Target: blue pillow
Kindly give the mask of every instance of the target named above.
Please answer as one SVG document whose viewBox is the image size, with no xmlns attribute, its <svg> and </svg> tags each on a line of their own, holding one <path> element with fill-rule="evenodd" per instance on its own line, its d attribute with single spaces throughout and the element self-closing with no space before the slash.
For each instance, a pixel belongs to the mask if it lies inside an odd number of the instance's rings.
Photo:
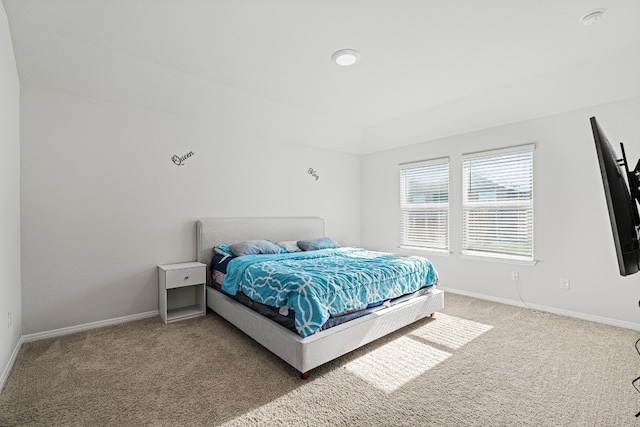
<svg viewBox="0 0 640 427">
<path fill-rule="evenodd" d="M 323 237 L 317 239 L 307 240 L 303 240 L 297 241 L 298 247 L 303 251 L 308 251 L 324 249 L 331 249 L 341 247 L 336 242 L 331 239 L 327 237 Z"/>
<path fill-rule="evenodd" d="M 282 250 L 283 249 L 271 242 L 266 240 L 253 240 L 229 245 L 229 250 L 236 256 L 250 255 L 261 254 L 276 254 L 281 253 Z"/>
<path fill-rule="evenodd" d="M 233 257 L 234 255 L 230 250 L 228 245 L 226 244 L 222 244 L 222 245 L 215 247 L 214 248 L 214 253 L 221 254 L 219 255 L 224 255 Z"/>
</svg>

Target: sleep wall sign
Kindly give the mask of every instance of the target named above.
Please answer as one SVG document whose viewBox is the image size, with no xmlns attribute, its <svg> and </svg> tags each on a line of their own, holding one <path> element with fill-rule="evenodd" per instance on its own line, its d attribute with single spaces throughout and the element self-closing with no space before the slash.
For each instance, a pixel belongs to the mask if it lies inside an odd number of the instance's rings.
<svg viewBox="0 0 640 427">
<path fill-rule="evenodd" d="M 186 154 L 182 156 L 174 155 L 170 158 L 175 165 L 179 166 L 183 166 L 185 163 L 185 161 L 194 155 L 194 151 L 191 151 Z"/>
</svg>

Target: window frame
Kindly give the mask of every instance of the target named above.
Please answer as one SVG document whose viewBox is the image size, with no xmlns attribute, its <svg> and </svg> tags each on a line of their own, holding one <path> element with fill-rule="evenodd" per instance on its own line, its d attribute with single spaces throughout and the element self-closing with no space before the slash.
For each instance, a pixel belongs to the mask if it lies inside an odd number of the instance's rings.
<svg viewBox="0 0 640 427">
<path fill-rule="evenodd" d="M 463 154 L 462 159 L 462 248 L 461 253 L 464 258 L 481 258 L 498 261 L 506 261 L 531 265 L 535 265 L 534 254 L 534 160 L 535 143 L 506 148 Z M 530 187 L 530 197 L 526 199 L 475 201 L 469 201 L 471 168 L 471 160 L 486 159 L 495 159 L 498 164 L 500 157 L 510 157 L 518 154 L 530 154 L 530 162 L 524 176 L 518 174 L 518 179 L 524 177 Z M 517 223 L 522 221 L 518 212 L 522 212 L 524 219 L 524 227 L 518 226 L 515 232 L 516 237 L 510 236 L 505 237 L 504 233 L 499 231 L 489 236 L 495 240 L 485 240 L 486 245 L 496 245 L 499 250 L 501 239 L 505 242 L 512 241 L 512 244 L 523 244 L 529 251 L 506 251 L 504 243 L 501 251 L 491 251 L 479 249 L 469 242 L 468 214 L 474 212 L 492 213 L 496 215 L 510 211 L 516 219 L 510 218 L 502 223 L 503 229 L 509 229 L 504 225 L 513 225 L 510 221 Z M 520 235 L 525 236 L 523 241 Z"/>
<path fill-rule="evenodd" d="M 400 248 L 405 249 L 425 251 L 446 255 L 450 254 L 450 157 L 441 157 L 432 159 L 399 164 L 400 186 L 400 198 L 399 202 L 400 212 Z M 432 167 L 438 168 L 446 166 L 446 173 L 436 171 L 426 172 L 426 178 L 430 178 L 434 179 L 439 177 L 446 176 L 446 202 L 438 202 L 410 203 L 406 202 L 407 192 L 406 171 Z M 437 228 L 435 233 L 430 233 L 435 237 L 421 244 L 417 241 L 424 237 L 410 233 L 410 227 L 407 223 L 407 217 L 409 212 L 436 213 L 436 222 L 442 221 L 442 217 L 438 212 L 444 210 L 445 225 L 443 229 Z M 444 239 L 444 244 L 440 245 L 432 243 Z M 434 193 L 426 193 L 425 199 L 429 200 L 428 194 Z"/>
</svg>

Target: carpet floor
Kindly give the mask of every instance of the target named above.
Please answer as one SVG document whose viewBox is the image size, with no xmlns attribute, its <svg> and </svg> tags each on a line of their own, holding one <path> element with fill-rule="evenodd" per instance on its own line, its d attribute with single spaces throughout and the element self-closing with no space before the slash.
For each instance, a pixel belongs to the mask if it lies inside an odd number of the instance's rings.
<svg viewBox="0 0 640 427">
<path fill-rule="evenodd" d="M 599 426 L 639 425 L 640 395 L 631 382 L 640 375 L 640 356 L 634 346 L 640 334 L 634 331 L 448 293 L 444 310 L 431 319 L 423 320 L 311 371 L 309 380 L 300 380 L 299 373 L 215 314 L 165 325 L 157 317 L 24 344 L 0 397 L 0 426 Z"/>
</svg>

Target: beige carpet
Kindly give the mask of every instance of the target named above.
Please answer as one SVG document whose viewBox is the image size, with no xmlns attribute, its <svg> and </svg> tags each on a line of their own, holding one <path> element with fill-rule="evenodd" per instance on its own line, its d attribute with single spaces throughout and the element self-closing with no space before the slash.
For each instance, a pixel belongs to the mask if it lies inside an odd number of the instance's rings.
<svg viewBox="0 0 640 427">
<path fill-rule="evenodd" d="M 640 357 L 633 346 L 640 333 L 627 330 L 455 295 L 446 294 L 445 310 L 434 319 L 427 319 L 312 371 L 310 380 L 301 380 L 297 372 L 214 314 L 165 326 L 160 319 L 150 319 L 24 344 L 0 399 L 0 426 L 66 426 L 199 426 L 613 426 L 640 425 L 635 415 L 640 409 L 640 395 L 630 382 L 640 374 Z"/>
</svg>

